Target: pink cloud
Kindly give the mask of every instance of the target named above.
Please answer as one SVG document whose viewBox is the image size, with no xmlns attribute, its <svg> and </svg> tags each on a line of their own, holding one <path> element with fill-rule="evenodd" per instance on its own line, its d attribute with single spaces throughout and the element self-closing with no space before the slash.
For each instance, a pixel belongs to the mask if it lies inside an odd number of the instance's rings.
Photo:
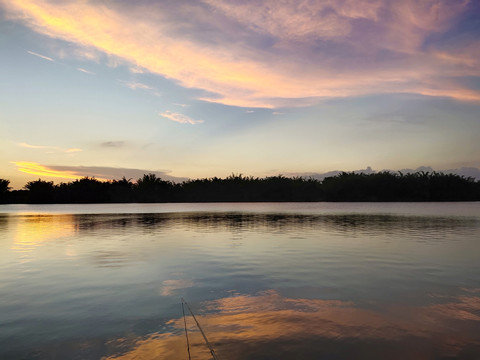
<svg viewBox="0 0 480 360">
<path fill-rule="evenodd" d="M 184 87 L 202 89 L 211 95 L 202 95 L 201 100 L 245 107 L 262 107 L 297 106 L 314 102 L 324 98 L 358 96 L 375 93 L 415 93 L 433 96 L 444 96 L 462 100 L 480 101 L 480 93 L 452 80 L 452 76 L 480 76 L 478 43 L 473 40 L 454 45 L 442 44 L 423 46 L 428 36 L 446 31 L 466 9 L 469 1 L 423 0 L 390 1 L 372 0 L 315 1 L 273 0 L 237 2 L 224 0 L 206 0 L 178 5 L 160 6 L 141 2 L 104 5 L 71 1 L 56 3 L 46 0 L 27 0 L 20 2 L 1 1 L 9 18 L 23 22 L 40 33 L 74 43 L 78 46 L 104 53 L 110 58 L 131 64 L 131 69 L 158 74 L 177 82 Z"/>
</svg>

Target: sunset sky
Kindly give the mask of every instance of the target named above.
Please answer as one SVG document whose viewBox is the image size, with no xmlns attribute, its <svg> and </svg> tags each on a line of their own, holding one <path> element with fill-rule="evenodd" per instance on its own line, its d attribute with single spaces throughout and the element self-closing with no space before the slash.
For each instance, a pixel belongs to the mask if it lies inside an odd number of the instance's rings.
<svg viewBox="0 0 480 360">
<path fill-rule="evenodd" d="M 105 179 L 126 177 L 135 179 L 150 171 L 166 179 L 224 176 L 234 173 L 257 176 L 314 174 L 337 170 L 416 168 L 423 165 L 439 170 L 480 166 L 480 0 L 303 0 L 157 0 L 81 0 L 0 0 L 0 178 L 10 179 L 16 189 L 37 178 L 57 182 L 88 176 Z"/>
</svg>

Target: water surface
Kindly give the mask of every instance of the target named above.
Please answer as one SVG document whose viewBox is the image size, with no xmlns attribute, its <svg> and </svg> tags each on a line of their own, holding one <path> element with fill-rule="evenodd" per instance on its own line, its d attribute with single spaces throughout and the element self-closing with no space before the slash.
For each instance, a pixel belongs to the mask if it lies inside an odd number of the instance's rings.
<svg viewBox="0 0 480 360">
<path fill-rule="evenodd" d="M 220 359 L 480 359 L 480 207 L 478 203 L 369 203 L 145 204 L 53 205 L 1 205 L 0 213 L 0 359 L 187 359 L 181 298 L 185 298 L 196 315 Z M 186 316 L 192 359 L 210 359 L 209 352 L 191 316 Z"/>
</svg>

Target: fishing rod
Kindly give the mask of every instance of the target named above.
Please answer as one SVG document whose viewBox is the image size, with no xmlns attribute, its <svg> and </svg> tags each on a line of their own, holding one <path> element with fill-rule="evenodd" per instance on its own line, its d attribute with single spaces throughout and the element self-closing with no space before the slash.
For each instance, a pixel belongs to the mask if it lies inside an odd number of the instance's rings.
<svg viewBox="0 0 480 360">
<path fill-rule="evenodd" d="M 191 360 L 190 348 L 189 343 L 188 332 L 187 330 L 186 319 L 184 307 L 184 302 L 182 297 L 182 308 L 184 323 L 185 334 L 186 338 L 187 346 L 188 355 L 188 359 Z"/>
<path fill-rule="evenodd" d="M 181 297 L 182 303 L 182 310 L 183 308 L 184 303 L 185 304 L 190 313 L 195 321 L 195 322 L 203 337 L 207 346 L 209 349 L 212 356 L 214 360 L 219 360 L 213 348 L 207 338 L 205 333 L 200 325 L 193 312 L 186 301 L 182 298 Z M 185 314 L 184 312 L 185 332 L 187 336 L 187 347 L 189 348 L 187 331 L 186 330 Z M 190 360 L 190 352 L 188 349 L 189 358 Z"/>
</svg>

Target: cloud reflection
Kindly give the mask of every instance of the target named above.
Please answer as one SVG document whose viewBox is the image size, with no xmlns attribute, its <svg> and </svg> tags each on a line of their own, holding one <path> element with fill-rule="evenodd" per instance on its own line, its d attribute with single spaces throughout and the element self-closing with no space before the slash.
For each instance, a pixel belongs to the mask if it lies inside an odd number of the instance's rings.
<svg viewBox="0 0 480 360">
<path fill-rule="evenodd" d="M 462 358 L 474 349 L 480 350 L 480 343 L 476 335 L 480 329 L 477 314 L 480 310 L 480 298 L 473 296 L 461 296 L 446 303 L 420 307 L 405 307 L 376 311 L 356 306 L 351 302 L 332 300 L 286 298 L 272 289 L 254 296 L 242 295 L 224 298 L 205 303 L 203 307 L 209 313 L 197 316 L 220 358 L 231 359 L 281 359 L 322 358 L 335 355 L 335 359 L 367 359 L 378 358 L 401 359 L 431 359 L 449 356 Z M 182 317 L 169 321 L 173 329 L 170 333 L 156 334 L 138 340 L 130 351 L 106 359 L 147 359 L 151 358 L 182 359 L 186 353 Z M 193 325 L 193 320 L 189 320 L 190 326 L 192 356 L 196 359 L 207 359 L 211 357 Z"/>
<path fill-rule="evenodd" d="M 162 286 L 162 288 L 160 294 L 163 296 L 170 296 L 174 295 L 177 291 L 178 290 L 188 288 L 193 286 L 194 285 L 193 281 L 185 279 L 170 279 L 172 280 L 167 280 L 163 281 Z"/>
</svg>

